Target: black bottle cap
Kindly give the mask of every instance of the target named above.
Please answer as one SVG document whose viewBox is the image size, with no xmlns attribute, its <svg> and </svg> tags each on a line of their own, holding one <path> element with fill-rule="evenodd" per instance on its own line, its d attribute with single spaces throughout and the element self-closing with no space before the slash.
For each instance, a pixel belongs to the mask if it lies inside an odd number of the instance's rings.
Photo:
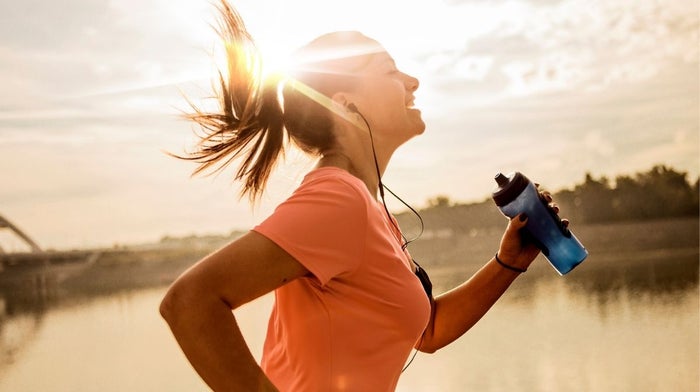
<svg viewBox="0 0 700 392">
<path fill-rule="evenodd" d="M 519 196 L 522 191 L 526 188 L 530 180 L 519 172 L 515 172 L 508 176 L 498 173 L 494 178 L 498 186 L 498 188 L 493 192 L 492 197 L 498 207 L 505 206 Z"/>
<path fill-rule="evenodd" d="M 495 180 L 497 183 L 499 187 L 503 187 L 508 184 L 509 179 L 504 174 L 500 173 L 499 172 L 497 176 L 496 174 Z"/>
</svg>

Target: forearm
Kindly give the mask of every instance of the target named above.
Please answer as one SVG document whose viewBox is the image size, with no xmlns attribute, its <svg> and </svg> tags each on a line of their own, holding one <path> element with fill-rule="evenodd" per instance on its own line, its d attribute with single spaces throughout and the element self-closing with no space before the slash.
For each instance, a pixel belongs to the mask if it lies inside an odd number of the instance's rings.
<svg viewBox="0 0 700 392">
<path fill-rule="evenodd" d="M 213 391 L 273 391 L 277 390 L 261 370 L 248 348 L 229 306 L 219 298 L 203 296 L 197 296 L 196 302 L 183 298 L 173 298 L 179 295 L 169 295 L 161 307 L 161 311 L 183 352 L 196 371 Z"/>
<path fill-rule="evenodd" d="M 468 280 L 457 287 L 437 297 L 433 305 L 433 315 L 420 347 L 421 351 L 433 352 L 447 345 L 461 336 L 480 320 L 485 313 L 489 310 L 508 288 L 520 273 L 504 268 L 493 258 Z"/>
</svg>

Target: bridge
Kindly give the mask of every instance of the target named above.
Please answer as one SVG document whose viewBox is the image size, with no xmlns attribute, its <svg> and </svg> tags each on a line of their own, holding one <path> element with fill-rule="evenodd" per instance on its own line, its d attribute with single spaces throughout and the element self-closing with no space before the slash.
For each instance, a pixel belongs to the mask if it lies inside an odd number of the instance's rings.
<svg viewBox="0 0 700 392">
<path fill-rule="evenodd" d="M 100 257 L 101 251 L 91 250 L 45 251 L 27 234 L 6 218 L 0 215 L 0 230 L 8 230 L 26 244 L 29 248 L 29 252 L 7 252 L 0 247 L 0 282 L 30 277 L 32 278 L 50 276 L 55 279 L 62 280 L 94 263 Z"/>
<path fill-rule="evenodd" d="M 34 253 L 39 253 L 43 252 L 40 246 L 26 234 L 16 226 L 9 221 L 0 214 L 0 229 L 8 229 L 25 242 Z M 4 253 L 2 248 L 0 245 L 0 253 Z"/>
</svg>

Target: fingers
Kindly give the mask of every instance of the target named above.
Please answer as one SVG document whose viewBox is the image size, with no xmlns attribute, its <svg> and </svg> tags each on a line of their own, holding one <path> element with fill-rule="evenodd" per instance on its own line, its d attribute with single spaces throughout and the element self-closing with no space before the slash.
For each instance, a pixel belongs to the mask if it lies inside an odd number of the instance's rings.
<svg viewBox="0 0 700 392">
<path fill-rule="evenodd" d="M 519 213 L 521 214 L 514 216 L 510 221 L 509 229 L 512 230 L 517 231 L 524 227 L 526 225 L 528 217 L 526 213 Z"/>
<path fill-rule="evenodd" d="M 546 191 L 542 191 L 541 193 L 540 191 L 540 195 L 547 203 L 551 203 L 553 200 L 553 199 L 550 192 Z"/>
<path fill-rule="evenodd" d="M 559 212 L 559 208 L 557 204 L 553 202 L 553 199 L 551 193 L 547 191 L 538 192 L 540 197 L 548 206 L 551 209 L 556 213 L 558 214 Z"/>
<path fill-rule="evenodd" d="M 499 255 L 508 260 L 520 260 L 516 264 L 523 266 L 528 265 L 536 257 L 540 250 L 535 246 L 534 242 L 527 240 L 527 232 L 522 231 L 529 219 L 526 213 L 521 213 L 510 219 L 509 223 L 503 236 L 499 248 Z"/>
<path fill-rule="evenodd" d="M 535 182 L 535 185 L 538 190 L 539 196 L 545 203 L 554 213 L 558 215 L 560 211 L 560 209 L 557 203 L 553 202 L 553 198 L 550 192 L 545 190 L 541 191 L 539 190 L 540 184 Z M 566 229 L 570 222 L 566 219 L 561 219 L 563 225 Z"/>
</svg>

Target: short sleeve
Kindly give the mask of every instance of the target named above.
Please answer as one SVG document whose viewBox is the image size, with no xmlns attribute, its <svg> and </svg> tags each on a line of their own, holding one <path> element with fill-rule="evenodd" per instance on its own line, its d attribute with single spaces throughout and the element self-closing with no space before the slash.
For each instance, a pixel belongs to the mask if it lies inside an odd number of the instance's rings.
<svg viewBox="0 0 700 392">
<path fill-rule="evenodd" d="M 367 203 L 358 189 L 341 178 L 333 177 L 315 179 L 299 187 L 290 198 L 278 206 L 270 216 L 253 229 L 273 241 L 303 265 L 324 285 L 335 277 L 354 270 L 359 264 L 365 249 L 367 217 Z"/>
</svg>

